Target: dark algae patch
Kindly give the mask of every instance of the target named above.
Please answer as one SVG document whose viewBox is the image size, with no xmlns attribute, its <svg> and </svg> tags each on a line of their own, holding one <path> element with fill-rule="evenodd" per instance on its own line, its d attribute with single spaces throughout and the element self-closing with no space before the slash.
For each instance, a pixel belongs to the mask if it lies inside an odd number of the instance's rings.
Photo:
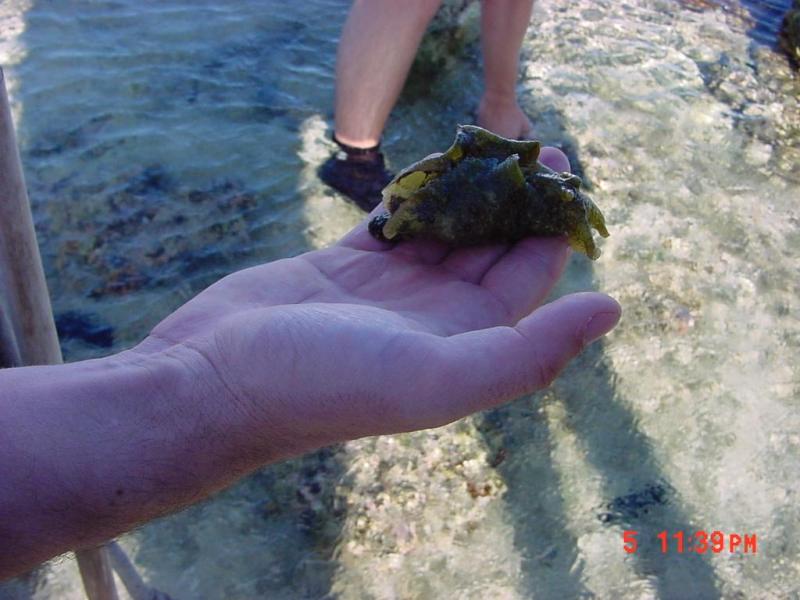
<svg viewBox="0 0 800 600">
<path fill-rule="evenodd" d="M 237 181 L 221 180 L 201 187 L 182 180 L 159 163 L 121 174 L 98 186 L 74 186 L 67 203 L 51 203 L 37 225 L 41 236 L 56 241 L 47 258 L 61 272 L 71 274 L 63 280 L 70 290 L 93 300 L 123 296 L 143 290 L 174 286 L 175 281 L 185 281 L 187 277 L 198 277 L 197 288 L 229 272 L 237 256 L 243 255 L 250 240 L 249 221 L 258 201 L 255 193 Z M 62 337 L 81 339 L 90 344 L 104 347 L 105 337 L 97 333 L 84 315 L 66 313 L 62 318 Z M 59 198 L 59 188 L 41 190 L 39 197 Z M 60 279 L 55 288 L 57 294 L 65 293 Z"/>
<path fill-rule="evenodd" d="M 643 488 L 625 495 L 615 497 L 612 501 L 606 504 L 598 515 L 598 519 L 604 523 L 612 523 L 621 521 L 629 522 L 649 513 L 653 508 L 666 505 L 674 493 L 674 489 L 666 482 L 656 482 L 647 485 Z"/>
<path fill-rule="evenodd" d="M 88 344 L 103 348 L 108 348 L 112 346 L 114 341 L 114 329 L 109 325 L 98 323 L 95 316 L 84 312 L 71 310 L 57 315 L 55 319 L 56 328 L 60 339 L 79 339 Z"/>
<path fill-rule="evenodd" d="M 446 152 L 431 155 L 402 170 L 383 191 L 383 203 L 388 212 L 373 218 L 368 230 L 378 239 L 399 241 L 414 238 L 437 239 L 457 247 L 502 242 L 512 243 L 527 237 L 566 235 L 572 247 L 595 260 L 600 254 L 592 235 L 593 228 L 604 237 L 608 236 L 603 215 L 590 198 L 581 191 L 581 178 L 569 173 L 558 173 L 538 162 L 540 142 L 509 140 L 476 126 L 459 126 L 454 143 Z"/>
</svg>

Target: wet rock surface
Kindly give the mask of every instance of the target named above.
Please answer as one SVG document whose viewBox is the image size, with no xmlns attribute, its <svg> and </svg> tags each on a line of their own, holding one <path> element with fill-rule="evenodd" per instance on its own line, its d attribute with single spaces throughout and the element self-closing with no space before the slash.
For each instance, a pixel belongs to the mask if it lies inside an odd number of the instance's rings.
<svg viewBox="0 0 800 600">
<path fill-rule="evenodd" d="M 202 286 L 214 280 L 215 269 L 231 264 L 226 251 L 248 243 L 246 223 L 249 210 L 258 205 L 255 195 L 232 181 L 223 181 L 201 190 L 178 183 L 161 165 L 150 165 L 131 175 L 124 174 L 102 186 L 85 187 L 81 186 L 70 187 L 68 201 L 77 206 L 67 214 L 45 209 L 37 221 L 37 234 L 56 241 L 55 255 L 49 257 L 60 270 L 80 274 L 69 282 L 69 291 L 92 299 L 132 293 L 146 287 L 154 288 L 168 285 L 176 275 L 185 277 L 204 272 Z M 186 226 L 190 215 L 199 210 L 215 214 L 212 224 L 198 231 L 188 232 Z M 82 210 L 80 204 L 84 198 L 100 199 L 92 204 L 92 214 Z M 59 182 L 47 196 L 57 196 L 65 182 Z M 66 291 L 59 286 L 57 293 Z"/>
<path fill-rule="evenodd" d="M 480 38 L 480 3 L 476 0 L 445 0 L 429 25 L 413 62 L 409 76 L 404 87 L 402 102 L 410 102 L 430 94 L 431 87 L 441 83 L 444 74 L 466 64 L 473 64 L 478 53 Z"/>
</svg>

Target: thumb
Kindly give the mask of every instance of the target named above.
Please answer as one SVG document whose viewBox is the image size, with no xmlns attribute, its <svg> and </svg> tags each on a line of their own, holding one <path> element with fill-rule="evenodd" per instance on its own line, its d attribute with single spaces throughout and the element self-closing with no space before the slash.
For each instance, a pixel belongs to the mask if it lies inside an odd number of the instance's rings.
<svg viewBox="0 0 800 600">
<path fill-rule="evenodd" d="M 588 344 L 610 331 L 619 321 L 621 309 L 617 302 L 602 293 L 578 293 L 566 296 L 539 308 L 512 327 L 497 327 L 463 333 L 447 338 L 445 342 L 449 347 L 440 355 L 444 364 L 438 366 L 450 376 L 436 395 L 436 401 L 441 402 L 442 417 L 451 420 L 501 403 L 548 386 L 568 363 Z"/>
</svg>

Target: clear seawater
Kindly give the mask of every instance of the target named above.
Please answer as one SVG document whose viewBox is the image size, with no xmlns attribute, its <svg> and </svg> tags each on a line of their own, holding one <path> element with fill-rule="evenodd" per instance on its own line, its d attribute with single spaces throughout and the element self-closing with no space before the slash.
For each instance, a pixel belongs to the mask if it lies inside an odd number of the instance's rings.
<svg viewBox="0 0 800 600">
<path fill-rule="evenodd" d="M 617 297 L 626 312 L 617 330 L 577 359 L 548 390 L 437 430 L 362 440 L 265 468 L 207 502 L 142 527 L 120 539 L 148 583 L 178 598 L 787 598 L 800 596 L 800 373 L 796 359 L 800 345 L 800 81 L 774 47 L 774 33 L 788 2 L 539 0 L 524 47 L 519 92 L 542 140 L 564 147 L 607 217 L 611 234 L 597 263 L 574 256 L 556 293 L 597 289 Z M 363 216 L 315 178 L 316 167 L 329 156 L 336 44 L 349 4 L 342 1 L 276 2 L 4 0 L 0 3 L 0 61 L 6 70 L 37 231 L 67 361 L 103 355 L 135 344 L 164 316 L 222 275 L 244 267 L 326 246 L 356 224 Z M 428 86 L 410 84 L 385 130 L 385 156 L 395 168 L 448 145 L 457 123 L 470 122 L 481 87 L 479 53 L 467 50 Z M 0 597 L 81 598 L 75 562 L 65 556 L 46 565 L 30 578 L 0 587 Z M 701 531 L 757 535 L 757 552 L 662 553 L 657 534 Z M 633 555 L 623 550 L 623 531 L 637 530 L 640 547 Z"/>
</svg>

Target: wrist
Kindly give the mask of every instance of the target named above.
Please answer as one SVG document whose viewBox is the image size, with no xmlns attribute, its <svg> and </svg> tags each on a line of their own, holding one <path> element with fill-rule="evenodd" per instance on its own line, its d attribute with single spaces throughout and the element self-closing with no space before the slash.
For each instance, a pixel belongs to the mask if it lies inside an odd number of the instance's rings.
<svg viewBox="0 0 800 600">
<path fill-rule="evenodd" d="M 482 96 L 480 104 L 484 106 L 501 107 L 516 107 L 518 103 L 517 99 L 515 86 L 509 87 L 487 87 Z"/>
<path fill-rule="evenodd" d="M 82 501 L 94 518 L 106 514 L 109 522 L 119 523 L 127 520 L 124 529 L 187 504 L 223 486 L 234 478 L 232 461 L 228 459 L 229 437 L 225 435 L 225 424 L 212 418 L 210 408 L 221 393 L 214 386 L 214 382 L 174 349 L 168 349 L 145 357 L 129 351 L 101 359 L 63 365 L 64 372 L 52 380 L 50 395 L 54 414 L 60 414 L 70 433 L 64 436 L 66 452 L 53 457 L 55 472 L 62 472 L 65 460 L 84 467 L 74 471 L 76 488 L 82 490 Z"/>
<path fill-rule="evenodd" d="M 151 390 L 155 401 L 152 411 L 163 413 L 155 417 L 166 424 L 178 417 L 181 422 L 169 425 L 194 446 L 192 452 L 194 458 L 201 461 L 208 480 L 219 478 L 222 485 L 232 482 L 238 477 L 265 464 L 299 454 L 308 450 L 304 437 L 295 433 L 288 423 L 283 410 L 287 401 L 275 387 L 267 365 L 254 369 L 228 369 L 217 354 L 185 344 L 176 344 L 149 337 L 142 344 L 117 356 L 116 360 L 144 373 L 147 381 L 141 385 Z"/>
<path fill-rule="evenodd" d="M 138 388 L 150 399 L 144 409 L 148 420 L 157 423 L 167 436 L 177 441 L 163 458 L 179 464 L 192 462 L 197 473 L 214 487 L 221 487 L 238 476 L 263 464 L 268 457 L 255 454 L 252 448 L 250 426 L 252 420 L 249 408 L 241 401 L 217 368 L 205 354 L 182 344 L 166 345 L 149 338 L 143 344 L 112 358 L 128 372 L 138 371 Z"/>
<path fill-rule="evenodd" d="M 225 392 L 197 361 L 176 347 L 139 353 L 130 351 L 102 359 L 54 366 L 27 367 L 0 371 L 0 441 L 4 451 L 0 457 L 0 494 L 4 500 L 0 518 L 0 538 L 15 554 L 0 553 L 0 577 L 19 572 L 64 551 L 98 544 L 146 521 L 186 506 L 220 489 L 263 462 L 263 457 L 240 452 L 243 419 L 225 408 Z"/>
</svg>

